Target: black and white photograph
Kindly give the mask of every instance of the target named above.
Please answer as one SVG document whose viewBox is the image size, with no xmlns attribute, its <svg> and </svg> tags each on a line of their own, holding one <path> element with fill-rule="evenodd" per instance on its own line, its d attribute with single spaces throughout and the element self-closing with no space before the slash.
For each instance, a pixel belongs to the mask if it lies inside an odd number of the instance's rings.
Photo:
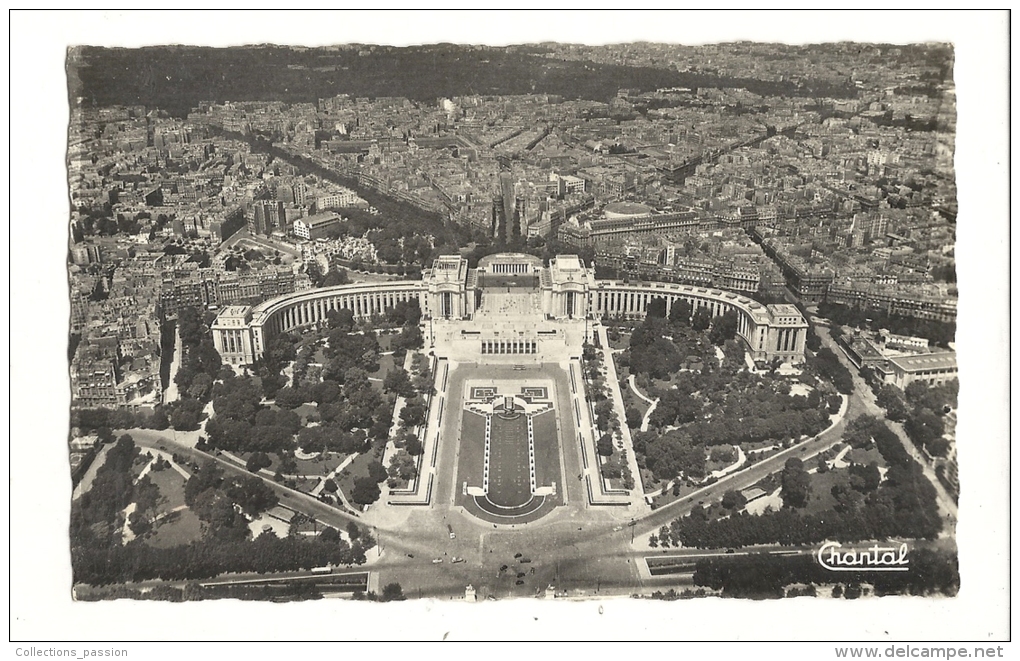
<svg viewBox="0 0 1020 661">
<path fill-rule="evenodd" d="M 239 641 L 421 640 L 872 641 L 874 646 L 786 648 L 789 656 L 948 656 L 947 648 L 898 641 L 969 641 L 952 655 L 1001 657 L 1009 635 L 1009 354 L 1008 12 L 577 11 L 148 11 L 14 12 L 10 26 L 59 26 L 45 41 L 45 102 L 12 87 L 11 102 L 46 108 L 24 132 L 12 118 L 11 196 L 42 197 L 21 169 L 46 168 L 47 201 L 11 210 L 11 312 L 11 642 L 16 640 Z M 31 85 L 33 59 L 22 60 L 11 50 L 12 82 Z M 47 610 L 75 623 L 55 630 Z"/>
</svg>

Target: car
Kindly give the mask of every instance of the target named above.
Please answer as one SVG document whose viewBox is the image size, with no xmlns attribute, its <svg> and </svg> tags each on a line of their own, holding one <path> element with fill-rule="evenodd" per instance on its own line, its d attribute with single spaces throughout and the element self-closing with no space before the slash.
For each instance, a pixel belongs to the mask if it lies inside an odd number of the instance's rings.
<svg viewBox="0 0 1020 661">
<path fill-rule="evenodd" d="M 527 557 L 523 557 L 519 559 L 520 564 L 525 564 L 530 563 L 533 561 L 529 558 Z"/>
<path fill-rule="evenodd" d="M 408 558 L 412 558 L 412 560 L 415 556 L 413 554 L 409 553 L 407 554 L 406 554 Z"/>
<path fill-rule="evenodd" d="M 516 576 L 516 578 L 522 578 L 525 576 L 525 572 L 518 572 Z"/>
<path fill-rule="evenodd" d="M 733 548 L 729 548 L 724 552 L 727 554 L 731 554 L 735 553 L 735 549 Z"/>
<path fill-rule="evenodd" d="M 519 552 L 514 554 L 514 558 L 516 559 L 521 558 L 523 554 Z"/>
<path fill-rule="evenodd" d="M 499 569 L 500 572 L 503 572 L 507 570 L 508 569 L 508 565 L 504 564 Z"/>
<path fill-rule="evenodd" d="M 452 559 L 452 563 L 456 564 L 465 562 L 466 561 L 462 558 L 458 557 L 453 557 Z"/>
<path fill-rule="evenodd" d="M 523 585 L 524 583 L 524 581 L 522 580 L 516 580 L 515 583 L 515 585 Z"/>
<path fill-rule="evenodd" d="M 443 559 L 441 558 L 436 558 L 432 560 L 432 564 L 439 564 L 443 563 Z"/>
<path fill-rule="evenodd" d="M 159 448 L 161 450 L 167 450 L 166 446 L 164 445 L 160 445 Z"/>
<path fill-rule="evenodd" d="M 451 539 L 455 539 L 456 538 L 456 534 L 454 532 L 450 532 L 449 534 L 449 538 Z"/>
</svg>

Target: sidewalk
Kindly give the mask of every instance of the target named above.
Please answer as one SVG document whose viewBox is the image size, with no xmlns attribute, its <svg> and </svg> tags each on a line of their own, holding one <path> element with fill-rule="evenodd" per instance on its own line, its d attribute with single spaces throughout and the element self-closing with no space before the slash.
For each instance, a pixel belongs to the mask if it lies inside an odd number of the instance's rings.
<svg viewBox="0 0 1020 661">
<path fill-rule="evenodd" d="M 593 327 L 594 332 L 599 333 L 603 361 L 606 371 L 607 386 L 611 393 L 615 409 L 620 422 L 621 434 L 624 441 L 624 449 L 627 453 L 628 464 L 634 483 L 634 487 L 631 492 L 634 502 L 646 507 L 642 482 L 634 451 L 630 430 L 626 423 L 626 413 L 619 387 L 619 380 L 605 327 L 601 323 Z"/>
</svg>

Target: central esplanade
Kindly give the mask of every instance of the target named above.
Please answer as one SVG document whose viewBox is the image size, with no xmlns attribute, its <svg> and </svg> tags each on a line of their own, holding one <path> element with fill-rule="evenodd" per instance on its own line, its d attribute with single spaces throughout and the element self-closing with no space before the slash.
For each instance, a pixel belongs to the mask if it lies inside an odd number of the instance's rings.
<svg viewBox="0 0 1020 661">
<path fill-rule="evenodd" d="M 356 319 L 371 319 L 403 301 L 418 300 L 421 309 L 426 343 L 464 360 L 483 359 L 487 362 L 538 362 L 565 353 L 577 355 L 582 343 L 590 339 L 589 320 L 604 318 L 643 318 L 651 301 L 665 299 L 667 314 L 675 302 L 685 299 L 693 308 L 706 307 L 713 317 L 734 309 L 738 316 L 738 332 L 755 360 L 802 363 L 808 324 L 794 305 L 766 305 L 732 292 L 702 287 L 656 282 L 599 280 L 575 255 L 556 256 L 546 267 L 540 259 L 531 255 L 506 253 L 481 258 L 476 268 L 469 268 L 468 261 L 459 255 L 440 256 L 420 280 L 364 283 L 306 290 L 275 298 L 255 306 L 228 306 L 219 313 L 212 327 L 215 346 L 224 361 L 235 365 L 250 364 L 262 356 L 269 341 L 279 334 L 324 323 L 330 310 L 350 309 Z"/>
</svg>

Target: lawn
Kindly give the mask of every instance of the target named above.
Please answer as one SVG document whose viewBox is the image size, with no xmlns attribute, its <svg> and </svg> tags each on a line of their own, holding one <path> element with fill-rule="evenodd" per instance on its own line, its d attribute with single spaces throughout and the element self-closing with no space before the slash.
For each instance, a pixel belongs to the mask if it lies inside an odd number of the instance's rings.
<svg viewBox="0 0 1020 661">
<path fill-rule="evenodd" d="M 383 392 L 383 381 L 389 371 L 393 369 L 395 363 L 392 355 L 380 355 L 378 359 L 379 368 L 375 371 L 368 374 L 372 386 L 381 393 Z"/>
<path fill-rule="evenodd" d="M 832 487 L 837 484 L 845 485 L 849 484 L 849 471 L 845 469 L 829 470 L 825 473 L 817 472 L 811 474 L 811 495 L 806 506 L 802 511 L 807 514 L 817 513 L 832 509 L 837 502 L 831 493 Z"/>
<path fill-rule="evenodd" d="M 652 502 L 656 508 L 661 507 L 676 500 L 681 499 L 697 490 L 701 488 L 700 486 L 690 486 L 682 482 L 677 495 L 673 495 L 674 488 L 667 490 L 665 494 L 653 498 Z M 657 482 L 656 487 L 660 488 L 665 484 Z M 642 471 L 644 474 L 646 471 Z"/>
<path fill-rule="evenodd" d="M 619 332 L 619 339 L 613 340 L 612 333 L 607 331 L 609 338 L 609 344 L 611 349 L 625 349 L 629 347 L 631 334 L 630 332 Z"/>
<path fill-rule="evenodd" d="M 462 413 L 463 417 L 460 444 L 460 458 L 458 470 L 458 482 L 467 482 L 469 486 L 481 487 L 483 474 L 485 417 L 465 410 Z"/>
<path fill-rule="evenodd" d="M 325 456 L 321 456 L 315 459 L 294 459 L 297 466 L 297 474 L 304 475 L 318 476 L 327 474 L 333 471 L 343 460 L 347 455 L 339 453 L 326 453 Z"/>
<path fill-rule="evenodd" d="M 157 548 L 167 548 L 180 545 L 185 545 L 202 538 L 202 523 L 196 514 L 190 510 L 186 509 L 169 515 L 157 523 L 153 532 L 146 539 L 146 543 Z"/>
<path fill-rule="evenodd" d="M 644 400 L 638 397 L 633 391 L 627 381 L 629 376 L 629 369 L 621 366 L 617 360 L 616 362 L 617 374 L 620 380 L 619 388 L 622 396 L 625 411 L 632 408 L 637 410 L 643 418 L 650 405 Z M 614 356 L 614 361 L 616 360 L 616 356 Z"/>
<path fill-rule="evenodd" d="M 318 418 L 318 406 L 314 403 L 305 403 L 292 410 L 301 417 L 302 426 L 307 426 L 310 417 L 314 416 Z"/>
<path fill-rule="evenodd" d="M 849 462 L 866 466 L 872 462 L 877 462 L 878 466 L 885 468 L 887 464 L 877 448 L 873 447 L 866 450 L 859 448 L 851 449 L 843 459 Z"/>
<path fill-rule="evenodd" d="M 161 471 L 150 470 L 147 475 L 153 484 L 159 488 L 160 494 L 165 500 L 160 507 L 160 511 L 166 511 L 184 504 L 184 489 L 185 479 L 175 470 L 169 467 Z"/>
<path fill-rule="evenodd" d="M 737 458 L 737 454 L 732 445 L 721 445 L 709 446 L 705 448 L 707 458 L 705 471 L 707 476 L 715 471 L 725 469 L 734 463 Z M 715 461 L 711 459 L 711 454 L 713 450 L 721 450 L 725 452 L 729 452 L 732 456 L 723 460 Z"/>
<path fill-rule="evenodd" d="M 548 486 L 556 481 L 558 491 L 563 489 L 564 478 L 560 474 L 560 461 L 559 446 L 560 440 L 557 433 L 555 411 L 548 411 L 533 417 L 533 426 L 535 447 L 536 477 L 537 486 Z"/>
<path fill-rule="evenodd" d="M 352 495 L 355 478 L 368 476 L 368 465 L 373 462 L 380 462 L 387 439 L 374 441 L 371 451 L 360 454 L 340 473 L 336 482 L 348 500 L 353 504 Z"/>
</svg>

